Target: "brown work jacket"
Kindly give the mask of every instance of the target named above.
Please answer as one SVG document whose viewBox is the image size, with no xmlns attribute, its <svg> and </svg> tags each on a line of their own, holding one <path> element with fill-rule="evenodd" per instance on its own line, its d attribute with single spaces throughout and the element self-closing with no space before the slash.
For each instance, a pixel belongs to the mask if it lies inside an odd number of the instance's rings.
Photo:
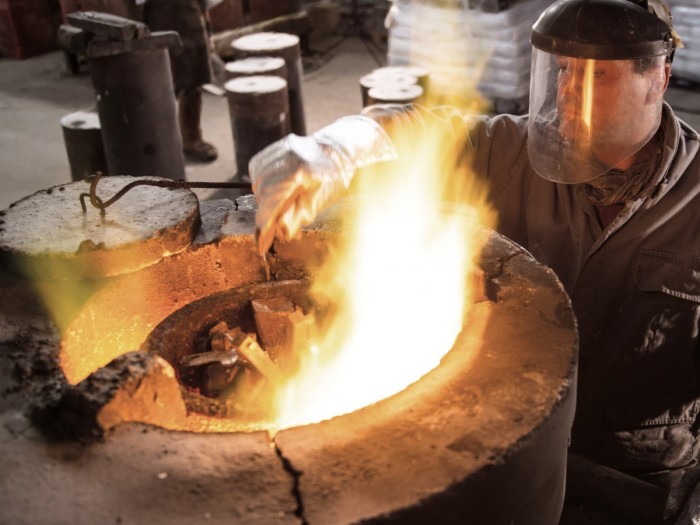
<svg viewBox="0 0 700 525">
<path fill-rule="evenodd" d="M 468 119 L 469 135 L 463 147 L 475 170 L 490 179 L 491 197 L 499 212 L 498 230 L 530 251 L 534 257 L 554 270 L 572 299 L 580 334 L 579 375 L 577 408 L 572 435 L 572 449 L 608 465 L 639 476 L 658 475 L 659 482 L 697 462 L 700 401 L 700 140 L 698 133 L 676 117 L 669 106 L 664 105 L 664 143 L 661 161 L 649 196 L 630 201 L 606 228 L 602 227 L 595 210 L 575 185 L 556 184 L 539 177 L 530 165 L 527 148 L 527 118 L 505 115 L 489 118 Z"/>
</svg>

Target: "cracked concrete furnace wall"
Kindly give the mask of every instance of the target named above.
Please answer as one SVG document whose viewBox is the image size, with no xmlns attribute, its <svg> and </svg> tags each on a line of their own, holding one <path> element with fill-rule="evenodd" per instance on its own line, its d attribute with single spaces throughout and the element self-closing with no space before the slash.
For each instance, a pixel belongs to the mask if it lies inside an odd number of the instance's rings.
<svg viewBox="0 0 700 525">
<path fill-rule="evenodd" d="M 139 423 L 120 424 L 95 442 L 88 434 L 60 432 L 51 437 L 29 420 L 34 407 L 47 406 L 78 387 L 69 385 L 59 369 L 61 339 L 29 283 L 8 274 L 0 275 L 0 460 L 0 522 L 13 524 L 178 523 L 250 524 L 435 523 L 543 524 L 556 524 L 562 506 L 567 439 L 574 408 L 577 334 L 570 304 L 552 272 L 534 262 L 526 252 L 495 234 L 487 247 L 483 269 L 490 284 L 490 300 L 476 304 L 468 322 L 480 325 L 484 332 L 465 329 L 440 366 L 402 392 L 361 410 L 322 423 L 280 431 L 272 447 L 267 432 L 210 434 L 169 431 Z M 78 308 L 75 320 L 66 330 L 87 357 L 76 383 L 138 346 L 157 323 L 184 304 L 220 290 L 264 279 L 253 245 L 253 212 L 244 199 L 238 206 L 216 205 L 202 213 L 205 231 L 190 249 L 138 272 L 108 279 Z M 299 277 L 320 261 L 334 224 L 330 221 L 306 232 L 300 242 L 278 246 L 270 265 L 277 278 Z M 106 354 L 94 352 L 99 330 L 88 322 L 94 307 L 109 305 L 126 339 L 117 336 Z M 152 311 L 144 319 L 136 293 L 147 295 Z"/>
</svg>

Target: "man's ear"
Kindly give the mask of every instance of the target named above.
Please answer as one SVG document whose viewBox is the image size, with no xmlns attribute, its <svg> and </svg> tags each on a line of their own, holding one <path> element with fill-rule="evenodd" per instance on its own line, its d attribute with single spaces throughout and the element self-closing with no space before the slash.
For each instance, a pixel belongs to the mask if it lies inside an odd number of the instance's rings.
<svg viewBox="0 0 700 525">
<path fill-rule="evenodd" d="M 664 91 L 664 94 L 668 87 L 670 79 L 671 73 L 671 64 L 667 61 L 664 65 L 664 78 L 663 93 Z"/>
</svg>

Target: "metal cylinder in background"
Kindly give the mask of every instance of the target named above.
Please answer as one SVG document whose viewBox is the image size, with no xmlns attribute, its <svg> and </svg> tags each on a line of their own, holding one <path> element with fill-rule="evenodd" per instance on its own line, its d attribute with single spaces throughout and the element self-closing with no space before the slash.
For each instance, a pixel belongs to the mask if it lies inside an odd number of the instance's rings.
<svg viewBox="0 0 700 525">
<path fill-rule="evenodd" d="M 262 32 L 241 37 L 235 40 L 231 44 L 234 50 L 234 56 L 238 59 L 254 56 L 270 56 L 284 58 L 287 70 L 288 93 L 291 130 L 298 135 L 306 135 L 306 129 L 302 92 L 303 74 L 299 37 L 291 34 L 272 32 Z"/>
<path fill-rule="evenodd" d="M 174 179 L 184 179 L 185 171 L 181 137 L 178 125 L 177 108 L 170 68 L 168 49 L 161 48 L 136 52 L 125 52 L 104 56 L 87 56 L 93 86 L 95 90 L 109 175 L 150 175 Z"/>
<path fill-rule="evenodd" d="M 368 93 L 370 89 L 377 87 L 385 90 L 398 88 L 402 86 L 419 85 L 422 89 L 422 94 L 419 100 L 414 100 L 410 102 L 428 103 L 429 71 L 425 68 L 414 66 L 388 66 L 377 68 L 360 78 L 360 87 L 363 107 L 378 102 L 370 102 Z"/>
<path fill-rule="evenodd" d="M 423 94 L 423 89 L 419 86 L 415 84 L 413 85 L 404 85 L 394 86 L 390 85 L 374 87 L 369 90 L 368 95 L 368 105 L 379 104 L 412 104 L 420 102 Z"/>
<path fill-rule="evenodd" d="M 226 80 L 231 80 L 237 78 L 247 76 L 278 76 L 287 80 L 287 70 L 285 60 L 280 57 L 269 57 L 262 56 L 258 57 L 250 57 L 225 63 Z"/>
<path fill-rule="evenodd" d="M 99 118 L 94 111 L 79 111 L 64 116 L 61 121 L 65 146 L 70 168 L 72 181 L 79 181 L 99 171 L 103 173 L 107 173 L 107 166 Z"/>
<path fill-rule="evenodd" d="M 387 75 L 378 70 L 375 70 L 361 77 L 359 82 L 360 86 L 362 102 L 362 108 L 370 105 L 368 93 L 371 89 L 377 87 L 395 87 L 415 85 L 418 79 L 406 73 Z"/>
<path fill-rule="evenodd" d="M 287 83 L 284 79 L 276 76 L 249 76 L 230 80 L 224 85 L 228 100 L 237 169 L 237 177 L 244 180 L 248 179 L 248 164 L 252 156 L 265 147 L 290 133 L 289 105 Z"/>
</svg>

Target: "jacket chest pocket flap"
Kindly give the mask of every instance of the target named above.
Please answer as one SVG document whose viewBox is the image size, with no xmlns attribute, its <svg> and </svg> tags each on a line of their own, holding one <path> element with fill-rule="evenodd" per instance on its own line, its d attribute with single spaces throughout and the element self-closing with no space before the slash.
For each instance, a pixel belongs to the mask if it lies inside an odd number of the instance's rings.
<svg viewBox="0 0 700 525">
<path fill-rule="evenodd" d="M 661 292 L 671 296 L 690 301 L 700 304 L 700 257 L 682 254 L 649 250 L 641 250 L 634 277 L 636 286 L 642 291 L 651 292 Z"/>
</svg>

